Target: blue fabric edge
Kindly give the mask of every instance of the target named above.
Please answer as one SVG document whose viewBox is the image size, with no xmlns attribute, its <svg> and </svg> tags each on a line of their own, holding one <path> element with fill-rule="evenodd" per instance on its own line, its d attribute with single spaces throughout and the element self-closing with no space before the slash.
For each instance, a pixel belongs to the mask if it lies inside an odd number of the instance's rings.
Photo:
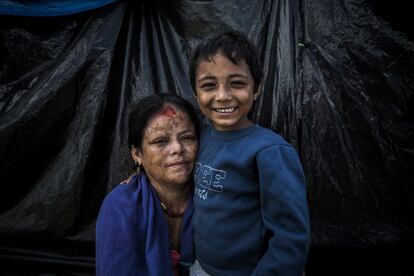
<svg viewBox="0 0 414 276">
<path fill-rule="evenodd" d="M 60 1 L 56 0 L 50 1 L 30 2 L 30 4 L 22 4 L 21 1 L 17 1 L 0 1 L 0 15 L 16 16 L 39 17 L 45 17 L 60 16 L 80 13 L 98 8 L 119 1 L 117 0 L 108 0 L 86 1 L 78 0 L 64 1 Z"/>
</svg>

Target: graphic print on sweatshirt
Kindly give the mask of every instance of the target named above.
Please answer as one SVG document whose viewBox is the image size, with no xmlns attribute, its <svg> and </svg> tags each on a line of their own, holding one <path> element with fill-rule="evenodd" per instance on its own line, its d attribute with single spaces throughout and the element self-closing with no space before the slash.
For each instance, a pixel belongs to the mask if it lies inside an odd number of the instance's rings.
<svg viewBox="0 0 414 276">
<path fill-rule="evenodd" d="M 210 167 L 199 162 L 195 163 L 194 171 L 195 195 L 201 199 L 205 200 L 208 198 L 208 194 L 212 192 L 217 193 L 223 193 L 223 187 L 221 182 L 225 179 L 226 175 L 226 171 L 221 170 Z"/>
</svg>

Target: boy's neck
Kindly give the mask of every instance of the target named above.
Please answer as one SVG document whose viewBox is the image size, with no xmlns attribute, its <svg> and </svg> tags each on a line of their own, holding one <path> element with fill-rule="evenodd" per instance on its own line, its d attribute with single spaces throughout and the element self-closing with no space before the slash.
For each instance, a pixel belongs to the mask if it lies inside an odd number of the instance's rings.
<svg viewBox="0 0 414 276">
<path fill-rule="evenodd" d="M 236 131 L 248 128 L 255 124 L 252 121 L 248 120 L 248 122 L 241 127 L 237 128 L 233 128 L 232 126 L 224 127 L 220 126 L 216 126 L 213 122 L 212 124 L 213 129 L 219 132 L 227 132 Z"/>
</svg>

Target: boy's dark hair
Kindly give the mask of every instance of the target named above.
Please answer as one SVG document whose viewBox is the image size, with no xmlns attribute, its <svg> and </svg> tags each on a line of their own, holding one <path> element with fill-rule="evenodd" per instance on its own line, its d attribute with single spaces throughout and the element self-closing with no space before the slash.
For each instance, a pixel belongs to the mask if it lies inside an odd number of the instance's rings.
<svg viewBox="0 0 414 276">
<path fill-rule="evenodd" d="M 196 91 L 196 71 L 200 62 L 205 60 L 210 61 L 212 56 L 220 52 L 221 52 L 235 64 L 239 64 L 240 61 L 244 59 L 249 68 L 255 83 L 254 91 L 255 93 L 263 77 L 263 71 L 262 66 L 257 54 L 255 46 L 240 32 L 232 31 L 229 31 L 217 34 L 202 41 L 194 50 L 189 62 L 189 75 L 194 94 Z"/>
<path fill-rule="evenodd" d="M 172 94 L 156 94 L 147 96 L 142 99 L 131 112 L 129 118 L 129 135 L 128 137 L 130 146 L 133 146 L 140 149 L 145 127 L 147 126 L 149 119 L 163 108 L 165 104 L 170 104 L 177 108 L 188 115 L 195 128 L 198 140 L 200 132 L 200 125 L 198 117 L 193 107 L 189 102 L 182 98 L 176 95 Z"/>
</svg>

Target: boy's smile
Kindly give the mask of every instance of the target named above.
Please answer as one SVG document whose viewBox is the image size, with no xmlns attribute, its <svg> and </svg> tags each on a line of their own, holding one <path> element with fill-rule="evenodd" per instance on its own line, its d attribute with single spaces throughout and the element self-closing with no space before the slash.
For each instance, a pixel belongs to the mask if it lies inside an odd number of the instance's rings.
<svg viewBox="0 0 414 276">
<path fill-rule="evenodd" d="M 204 60 L 199 63 L 196 70 L 196 90 L 197 98 L 200 108 L 204 115 L 210 119 L 216 130 L 223 131 L 227 131 L 241 129 L 249 126 L 253 123 L 248 119 L 247 115 L 252 107 L 255 95 L 254 90 L 255 84 L 249 68 L 245 61 L 241 60 L 239 64 L 235 64 L 220 52 L 218 52 L 208 60 Z"/>
</svg>

